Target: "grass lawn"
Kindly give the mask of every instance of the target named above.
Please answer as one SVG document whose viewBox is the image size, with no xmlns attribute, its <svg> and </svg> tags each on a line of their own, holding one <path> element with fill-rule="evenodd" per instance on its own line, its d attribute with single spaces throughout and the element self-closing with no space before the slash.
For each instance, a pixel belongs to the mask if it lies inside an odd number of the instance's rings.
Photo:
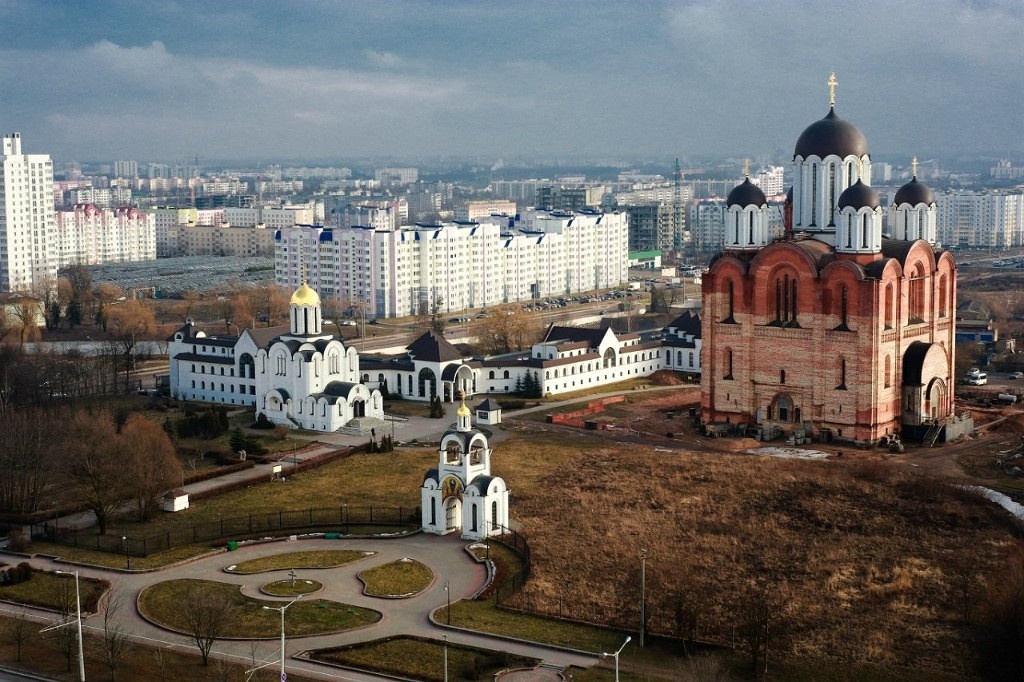
<svg viewBox="0 0 1024 682">
<path fill-rule="evenodd" d="M 624 635 L 607 629 L 510 612 L 496 608 L 492 600 L 482 601 L 464 600 L 451 604 L 451 624 L 454 626 L 590 652 L 615 650 L 622 642 Z M 447 619 L 447 607 L 443 606 L 434 613 L 438 622 L 445 623 Z"/>
<path fill-rule="evenodd" d="M 189 632 L 184 605 L 188 603 L 192 593 L 197 592 L 204 598 L 229 598 L 234 608 L 222 636 L 238 638 L 275 638 L 280 634 L 280 615 L 278 611 L 263 609 L 262 606 L 280 607 L 283 602 L 254 599 L 244 596 L 236 585 L 201 580 L 181 579 L 162 582 L 148 587 L 141 592 L 138 603 L 140 612 L 162 626 L 181 632 Z M 286 630 L 289 636 L 301 636 L 339 632 L 375 623 L 382 617 L 379 612 L 337 602 L 316 599 L 299 601 L 288 609 L 286 617 Z"/>
<path fill-rule="evenodd" d="M 193 648 L 193 653 L 184 653 L 162 647 L 156 648 L 135 644 L 117 668 L 113 679 L 120 681 L 161 680 L 186 680 L 190 682 L 240 682 L 245 679 L 251 682 L 271 682 L 278 679 L 277 668 L 259 671 L 249 679 L 243 671 L 254 666 L 253 662 L 238 662 L 228 663 L 212 658 L 209 666 L 202 666 L 198 651 Z M 7 637 L 0 638 L 0 660 L 7 666 L 26 669 L 54 680 L 78 680 L 77 661 L 72 661 L 72 670 L 67 670 L 64 660 L 51 637 L 35 634 L 42 625 L 33 620 L 27 625 L 33 635 L 21 645 L 20 657 L 16 644 Z M 88 629 L 84 633 L 86 680 L 111 680 L 111 672 L 103 660 L 102 637 Z M 17 617 L 0 616 L 0 631 L 8 631 L 17 623 Z M 312 678 L 288 671 L 288 682 L 312 682 Z M 263 649 L 257 652 L 257 657 L 270 655 L 265 644 Z"/>
<path fill-rule="evenodd" d="M 228 567 L 224 570 L 229 573 L 252 574 L 276 570 L 293 569 L 322 569 L 339 567 L 375 554 L 376 553 L 356 550 L 324 550 L 320 551 L 290 552 L 249 560 Z"/>
<path fill-rule="evenodd" d="M 282 510 L 299 511 L 309 507 L 338 509 L 345 507 L 354 520 L 362 521 L 370 508 L 402 508 L 403 516 L 412 517 L 420 503 L 420 488 L 424 472 L 437 463 L 436 451 L 428 448 L 409 448 L 383 454 L 358 454 L 336 460 L 316 469 L 289 476 L 287 482 L 257 482 L 246 488 L 192 503 L 189 509 L 182 512 L 160 514 L 147 524 L 128 521 L 111 524 L 107 531 L 112 535 L 133 537 L 172 531 L 188 531 L 193 524 L 216 522 L 245 515 L 274 514 Z M 150 568 L 168 564 L 184 556 L 193 556 L 209 549 L 208 545 L 196 545 L 189 548 L 177 548 L 165 558 L 164 554 L 132 560 L 132 568 Z M 52 553 L 64 557 L 72 556 L 71 548 L 34 542 L 27 551 Z M 122 567 L 123 556 L 92 551 L 98 565 Z M 358 531 L 354 523 L 346 532 Z"/>
<path fill-rule="evenodd" d="M 8 601 L 60 611 L 68 607 L 74 612 L 75 587 L 73 574 L 59 574 L 33 570 L 29 580 L 14 585 L 0 585 L 0 600 Z M 109 584 L 105 581 L 79 577 L 79 590 L 83 612 L 91 606 L 93 610 L 102 594 L 109 588 Z"/>
<path fill-rule="evenodd" d="M 303 579 L 297 579 L 293 582 L 290 578 L 265 584 L 261 587 L 261 591 L 271 596 L 288 597 L 309 594 L 322 589 L 323 584 L 315 580 Z"/>
<path fill-rule="evenodd" d="M 450 644 L 446 647 L 442 641 L 410 637 L 396 637 L 337 649 L 327 649 L 311 652 L 311 658 L 372 671 L 377 671 L 412 679 L 441 682 L 444 678 L 445 648 L 447 652 L 449 679 L 466 680 L 491 679 L 496 672 L 508 668 L 533 667 L 540 661 L 504 653 Z"/>
<path fill-rule="evenodd" d="M 366 595 L 381 597 L 411 597 L 425 590 L 433 581 L 433 572 L 423 564 L 410 558 L 404 558 L 397 561 L 375 567 L 359 573 L 358 577 L 364 582 Z"/>
</svg>

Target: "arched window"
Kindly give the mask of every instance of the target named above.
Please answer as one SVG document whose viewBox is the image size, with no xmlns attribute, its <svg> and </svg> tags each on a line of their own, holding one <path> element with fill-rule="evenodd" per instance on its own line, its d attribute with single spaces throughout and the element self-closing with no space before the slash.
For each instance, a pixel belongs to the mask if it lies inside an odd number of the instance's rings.
<svg viewBox="0 0 1024 682">
<path fill-rule="evenodd" d="M 503 373 L 503 378 L 505 379 L 509 379 L 510 377 L 510 375 L 509 370 L 505 370 Z"/>
<path fill-rule="evenodd" d="M 811 169 L 811 206 L 810 227 L 817 227 L 817 213 L 818 191 L 817 180 L 818 182 L 818 169 L 817 164 L 812 164 Z"/>
<path fill-rule="evenodd" d="M 727 281 L 726 292 L 727 296 L 726 301 L 726 314 L 724 322 L 734 322 L 734 318 L 735 292 L 734 283 L 731 279 Z"/>
<path fill-rule="evenodd" d="M 498 518 L 498 512 L 497 501 L 492 501 L 491 510 L 491 529 L 496 531 L 499 527 Z"/>
<path fill-rule="evenodd" d="M 914 323 L 923 322 L 925 306 L 924 295 L 925 274 L 922 264 L 916 263 L 911 272 L 909 286 L 909 322 Z"/>
<path fill-rule="evenodd" d="M 948 283 L 946 274 L 941 274 L 939 281 L 939 289 L 938 316 L 941 318 L 947 316 L 948 294 Z"/>
<path fill-rule="evenodd" d="M 690 350 L 689 355 L 689 367 L 692 368 L 694 367 L 694 352 Z"/>
<path fill-rule="evenodd" d="M 489 379 L 493 380 L 495 377 L 495 373 L 492 369 L 490 372 L 489 370 Z"/>
<path fill-rule="evenodd" d="M 886 285 L 885 291 L 884 310 L 884 325 L 886 329 L 893 329 L 894 309 L 894 288 L 891 282 Z"/>
</svg>

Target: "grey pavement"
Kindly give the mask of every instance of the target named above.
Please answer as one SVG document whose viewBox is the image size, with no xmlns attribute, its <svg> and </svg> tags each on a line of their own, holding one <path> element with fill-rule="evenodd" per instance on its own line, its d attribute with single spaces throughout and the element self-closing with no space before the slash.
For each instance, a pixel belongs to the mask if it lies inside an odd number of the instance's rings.
<svg viewBox="0 0 1024 682">
<path fill-rule="evenodd" d="M 227 574 L 224 569 L 245 560 L 292 551 L 350 549 L 374 552 L 371 556 L 339 568 L 297 570 L 298 577 L 314 579 L 324 585 L 322 590 L 306 598 L 323 598 L 381 611 L 383 618 L 374 625 L 343 633 L 286 639 L 287 670 L 318 679 L 365 681 L 378 680 L 383 676 L 333 668 L 295 655 L 305 651 L 356 643 L 402 634 L 438 639 L 446 635 L 449 642 L 536 658 L 550 667 L 591 666 L 599 662 L 598 654 L 579 653 L 460 630 L 456 621 L 451 628 L 431 622 L 430 613 L 448 603 L 444 584 L 449 583 L 452 602 L 471 597 L 487 582 L 487 570 L 466 552 L 467 543 L 456 536 L 415 535 L 396 539 L 308 539 L 244 545 L 234 552 L 220 551 L 183 564 L 151 572 L 132 572 L 88 566 L 71 567 L 68 563 L 37 556 L 28 561 L 34 568 L 46 570 L 79 570 L 82 577 L 107 579 L 126 604 L 134 604 L 140 592 L 149 585 L 171 579 L 192 578 L 236 584 L 247 594 L 256 595 L 261 584 L 289 578 L 287 569 L 251 575 Z M 412 557 L 430 567 L 435 579 L 425 591 L 408 599 L 381 599 L 364 595 L 357 573 L 405 557 Z M 117 617 L 134 640 L 150 645 L 194 653 L 198 652 L 189 637 L 160 628 L 141 617 L 135 608 L 125 609 Z M 249 641 L 218 641 L 213 648 L 213 655 L 251 666 L 253 651 Z M 256 644 L 257 662 L 278 661 L 279 639 L 275 637 Z M 85 631 L 102 632 L 102 618 L 94 615 L 86 619 Z M 23 608 L 0 603 L 0 614 L 18 614 Z M 33 617 L 53 621 L 55 615 L 31 609 Z"/>
</svg>

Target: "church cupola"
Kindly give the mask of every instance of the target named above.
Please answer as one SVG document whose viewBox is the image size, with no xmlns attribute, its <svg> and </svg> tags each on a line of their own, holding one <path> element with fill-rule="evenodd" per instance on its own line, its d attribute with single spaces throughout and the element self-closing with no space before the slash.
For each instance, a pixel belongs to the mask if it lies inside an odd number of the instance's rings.
<svg viewBox="0 0 1024 682">
<path fill-rule="evenodd" d="M 728 251 L 756 251 L 768 244 L 769 224 L 767 199 L 763 191 L 751 181 L 745 168 L 745 180 L 730 192 L 726 202 L 725 237 L 724 248 Z"/>
<path fill-rule="evenodd" d="M 457 415 L 456 428 L 457 432 L 469 432 L 472 428 L 471 419 L 472 413 L 465 403 L 465 398 L 463 397 L 461 405 L 458 409 L 456 415 Z"/>
<path fill-rule="evenodd" d="M 859 181 L 869 186 L 871 182 L 871 162 L 866 138 L 856 126 L 840 118 L 835 112 L 835 89 L 838 83 L 833 72 L 827 83 L 830 93 L 830 108 L 827 115 L 804 130 L 796 144 L 793 160 L 794 167 L 793 206 L 792 224 L 795 231 L 836 234 L 837 202 L 840 195 Z"/>
<path fill-rule="evenodd" d="M 303 336 L 318 335 L 322 334 L 322 323 L 321 300 L 316 291 L 309 287 L 304 276 L 301 286 L 293 294 L 290 301 L 290 330 L 292 335 Z"/>
<path fill-rule="evenodd" d="M 934 245 L 936 241 L 936 202 L 932 191 L 917 179 L 917 161 L 916 156 L 912 162 L 913 174 L 912 179 L 898 190 L 889 209 L 889 224 L 891 235 L 894 239 L 910 241 L 922 239 Z"/>
<path fill-rule="evenodd" d="M 841 194 L 837 203 L 836 234 L 836 253 L 855 254 L 875 254 L 881 252 L 882 225 L 882 211 L 878 195 L 870 186 L 859 180 Z"/>
</svg>

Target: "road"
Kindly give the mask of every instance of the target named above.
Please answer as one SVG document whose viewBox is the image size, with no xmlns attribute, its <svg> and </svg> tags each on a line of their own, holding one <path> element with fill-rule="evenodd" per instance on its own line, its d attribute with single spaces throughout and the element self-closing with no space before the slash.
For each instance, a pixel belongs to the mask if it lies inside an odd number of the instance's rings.
<svg viewBox="0 0 1024 682">
<path fill-rule="evenodd" d="M 167 580 L 188 578 L 218 581 L 238 585 L 245 595 L 268 599 L 259 592 L 260 585 L 289 578 L 287 569 L 252 575 L 227 574 L 224 569 L 242 561 L 284 552 L 338 549 L 354 549 L 374 553 L 361 560 L 339 568 L 298 570 L 299 578 L 308 577 L 323 583 L 323 589 L 310 597 L 332 600 L 377 610 L 384 615 L 378 623 L 361 629 L 336 634 L 286 639 L 287 669 L 317 679 L 371 682 L 380 676 L 340 670 L 293 656 L 308 650 L 345 645 L 403 634 L 438 639 L 447 634 L 449 642 L 536 658 L 553 667 L 564 668 L 573 665 L 589 667 L 599 662 L 599 655 L 564 650 L 482 634 L 432 622 L 430 613 L 448 603 L 447 583 L 452 601 L 470 598 L 486 584 L 487 570 L 466 552 L 467 543 L 456 536 L 417 535 L 391 539 L 314 539 L 244 545 L 234 552 L 219 551 L 187 563 L 152 572 L 132 572 L 94 567 L 79 567 L 81 577 L 107 579 L 125 604 L 134 604 L 140 592 L 149 585 Z M 423 592 L 408 599 L 381 599 L 363 595 L 358 572 L 398 560 L 410 556 L 430 567 L 435 581 Z M 186 635 L 167 631 L 147 621 L 134 609 L 125 609 L 116 616 L 134 641 L 196 654 L 196 647 Z M 249 664 L 253 655 L 249 641 L 216 641 L 212 655 Z M 262 661 L 278 660 L 279 642 L 276 636 L 258 642 L 256 657 Z M 69 570 L 69 564 L 36 555 L 28 561 L 34 568 L 44 570 Z M 88 616 L 83 629 L 97 635 L 102 629 L 102 616 Z M 52 621 L 55 615 L 31 610 L 33 619 Z M 21 608 L 0 604 L 0 613 L 18 614 Z"/>
</svg>

